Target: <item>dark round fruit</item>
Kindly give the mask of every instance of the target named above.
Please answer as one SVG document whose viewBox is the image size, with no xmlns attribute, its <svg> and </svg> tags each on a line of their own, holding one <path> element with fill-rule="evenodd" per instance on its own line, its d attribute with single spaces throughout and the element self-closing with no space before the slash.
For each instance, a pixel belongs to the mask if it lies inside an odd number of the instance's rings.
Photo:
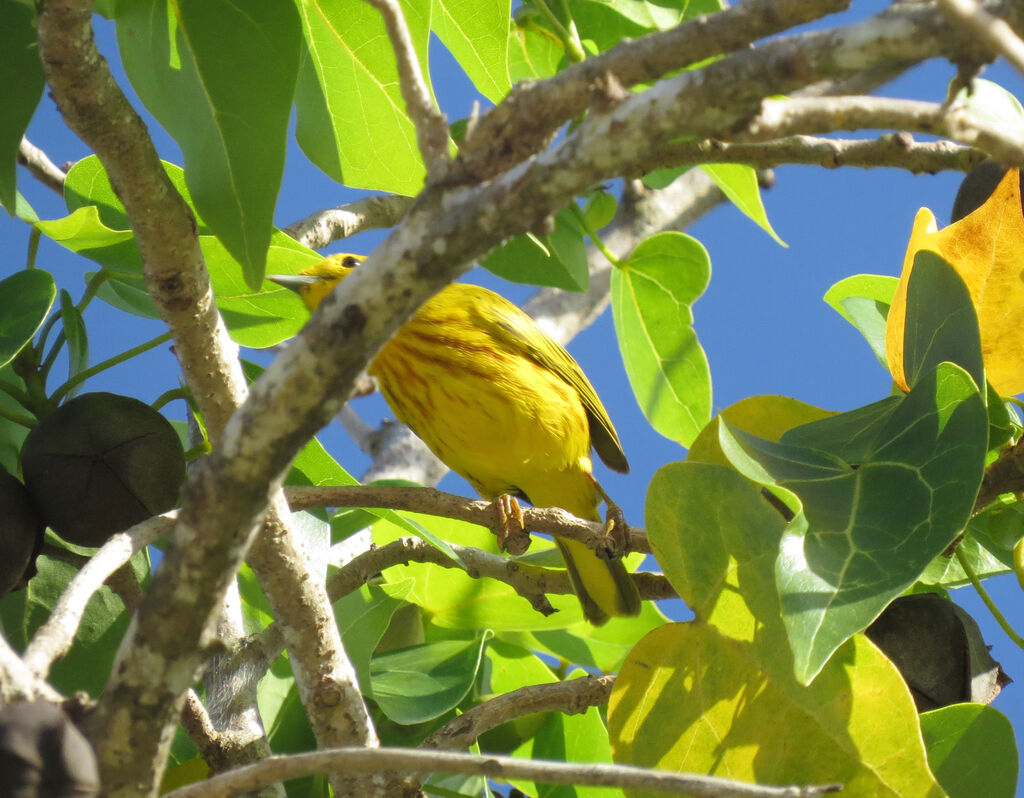
<svg viewBox="0 0 1024 798">
<path fill-rule="evenodd" d="M 8 798 L 88 798 L 99 794 L 99 778 L 95 754 L 82 733 L 68 720 L 60 709 L 52 704 L 41 702 L 11 704 L 0 711 L 0 794 Z"/>
<path fill-rule="evenodd" d="M 113 534 L 176 506 L 185 474 L 184 451 L 176 432 L 162 415 L 144 403 L 133 398 L 107 393 L 88 393 L 73 399 L 42 420 L 26 439 L 21 454 L 24 482 L 43 520 L 65 540 L 83 546 L 100 546 Z"/>
<path fill-rule="evenodd" d="M 45 527 L 32 505 L 28 492 L 19 480 L 0 467 L 0 555 L 0 595 L 23 588 L 29 579 L 36 574 L 35 560 L 42 545 Z"/>
<path fill-rule="evenodd" d="M 1008 169 L 994 160 L 989 159 L 984 161 L 967 174 L 959 187 L 954 203 L 951 215 L 951 222 L 954 223 L 968 215 L 986 202 L 1006 173 Z M 1024 171 L 1020 177 L 1021 191 L 1024 195 Z"/>
</svg>

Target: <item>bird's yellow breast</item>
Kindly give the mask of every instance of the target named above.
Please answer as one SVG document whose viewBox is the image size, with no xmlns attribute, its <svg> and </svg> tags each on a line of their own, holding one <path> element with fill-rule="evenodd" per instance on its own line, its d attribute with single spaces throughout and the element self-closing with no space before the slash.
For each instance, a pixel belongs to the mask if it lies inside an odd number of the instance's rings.
<svg viewBox="0 0 1024 798">
<path fill-rule="evenodd" d="M 483 496 L 494 497 L 505 492 L 522 492 L 537 505 L 556 504 L 586 517 L 593 514 L 596 503 L 593 488 L 584 475 L 591 471 L 589 422 L 577 391 L 558 376 L 495 335 L 493 324 L 481 322 L 496 301 L 506 301 L 486 289 L 455 283 L 438 293 L 387 343 L 370 366 L 396 416 L 415 431 L 446 464 L 469 481 Z"/>
</svg>

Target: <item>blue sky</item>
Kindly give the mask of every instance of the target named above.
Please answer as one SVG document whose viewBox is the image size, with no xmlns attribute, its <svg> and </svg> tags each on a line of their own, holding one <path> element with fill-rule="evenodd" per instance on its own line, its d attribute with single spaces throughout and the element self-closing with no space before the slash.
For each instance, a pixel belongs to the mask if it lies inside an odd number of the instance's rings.
<svg viewBox="0 0 1024 798">
<path fill-rule="evenodd" d="M 769 218 L 789 247 L 784 249 L 732 207 L 721 206 L 689 231 L 708 248 L 713 266 L 710 288 L 694 307 L 696 330 L 710 360 L 716 410 L 755 394 L 783 394 L 833 410 L 849 410 L 888 395 L 891 381 L 858 333 L 820 299 L 827 289 L 841 278 L 862 272 L 898 275 L 914 215 L 919 207 L 928 205 L 945 225 L 961 175 L 914 176 L 898 170 L 824 169 L 796 166 L 775 169 L 776 186 L 763 195 Z M 570 349 L 594 383 L 622 437 L 633 471 L 628 475 L 600 474 L 603 483 L 633 523 L 642 524 L 644 491 L 657 467 L 683 457 L 686 451 L 652 431 L 634 401 L 619 356 L 609 312 L 573 342 Z M 358 198 L 361 194 L 339 187 L 313 167 L 292 143 L 276 218 L 281 227 L 316 210 Z M 87 390 L 112 390 L 150 401 L 179 383 L 176 362 L 166 345 L 125 366 L 104 373 L 87 384 Z M 126 316 L 97 301 L 86 311 L 93 363 L 164 331 L 159 323 Z M 50 99 L 44 97 L 28 135 L 59 164 L 90 153 L 63 125 Z M 433 43 L 433 84 L 449 120 L 467 116 L 476 95 L 441 46 Z M 1009 675 L 1024 679 L 1024 654 L 1007 639 L 969 587 L 953 594 L 979 622 L 987 642 Z M 956 68 L 943 61 L 920 66 L 883 90 L 885 95 L 940 101 Z M 87 262 L 44 240 L 36 263 L 54 274 L 59 286 L 80 297 Z M 0 277 L 22 268 L 28 239 L 26 226 L 0 215 Z M 66 214 L 62 200 L 20 170 L 19 187 L 43 218 L 57 218 Z M 1011 575 L 987 583 L 999 604 L 1018 627 L 1024 626 L 1024 595 Z M 358 475 L 369 463 L 335 424 L 321 438 L 345 468 Z M 1012 684 L 994 704 L 1024 730 L 1024 705 Z M 519 302 L 531 292 L 476 270 L 465 278 L 496 289 Z M 984 74 L 1024 98 L 1024 80 L 1001 62 Z M 384 234 L 377 231 L 331 247 L 329 251 L 369 252 Z M 98 38 L 124 88 L 109 23 L 99 22 Z M 176 146 L 151 119 L 149 125 L 162 157 L 182 163 Z M 388 413 L 380 397 L 358 400 L 355 408 L 371 422 Z M 451 475 L 440 487 L 472 496 L 469 486 Z M 166 409 L 171 417 L 184 417 L 180 402 Z M 682 607 L 668 607 L 670 614 L 681 618 Z M 858 16 L 871 9 L 857 3 Z"/>
</svg>

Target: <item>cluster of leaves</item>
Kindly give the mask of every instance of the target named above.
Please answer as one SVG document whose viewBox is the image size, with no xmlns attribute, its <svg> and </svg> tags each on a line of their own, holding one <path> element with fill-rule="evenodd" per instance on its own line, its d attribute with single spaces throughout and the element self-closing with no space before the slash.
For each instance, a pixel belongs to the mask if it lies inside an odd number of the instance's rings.
<svg viewBox="0 0 1024 798">
<path fill-rule="evenodd" d="M 710 281 L 710 259 L 698 240 L 667 232 L 641 242 L 614 270 L 611 291 L 616 329 L 633 391 L 654 429 L 690 448 L 686 462 L 665 465 L 648 488 L 646 525 L 656 559 L 697 620 L 673 625 L 650 603 L 638 617 L 589 627 L 573 597 L 552 596 L 556 615 L 540 616 L 507 585 L 422 563 L 399 566 L 334 602 L 340 631 L 383 743 L 411 745 L 489 695 L 622 667 L 606 717 L 596 708 L 572 717 L 553 713 L 508 722 L 480 740 L 479 749 L 545 759 L 625 762 L 771 782 L 842 781 L 854 793 L 1010 795 L 1016 782 L 1016 751 L 1008 722 L 983 704 L 958 704 L 919 715 L 903 677 L 863 632 L 903 593 L 944 590 L 1012 570 L 1013 549 L 1024 534 L 1021 507 L 1010 501 L 974 513 L 984 468 L 1016 434 L 1016 416 L 998 396 L 1018 390 L 983 353 L 991 318 L 963 267 L 941 244 L 912 246 L 904 281 L 861 274 L 835 286 L 825 299 L 858 328 L 907 393 L 838 415 L 779 397 L 754 397 L 711 418 L 711 378 L 689 311 Z M 122 63 L 137 95 L 181 147 L 185 165 L 164 164 L 169 178 L 193 211 L 220 313 L 235 340 L 244 347 L 267 348 L 295 334 L 307 315 L 293 295 L 263 282 L 265 272 L 295 273 L 321 258 L 272 226 L 293 106 L 297 141 L 314 164 L 347 186 L 415 195 L 425 175 L 382 21 L 370 5 L 277 1 L 240 9 L 227 2 L 122 0 L 97 6 L 115 24 Z M 64 181 L 67 217 L 42 221 L 14 187 L 14 152 L 44 88 L 31 12 L 25 4 L 0 0 L 0 75 L 12 75 L 10 112 L 0 119 L 0 202 L 41 235 L 93 261 L 80 302 L 61 292 L 43 270 L 28 269 L 0 282 L 1 458 L 15 472 L 27 425 L 74 393 L 91 373 L 83 309 L 94 296 L 125 312 L 155 318 L 129 219 L 97 157 L 76 162 Z M 484 97 L 498 102 L 518 79 L 549 77 L 573 60 L 719 7 L 717 0 L 659 4 L 565 0 L 561 16 L 542 2 L 523 5 L 509 27 L 510 7 L 462 0 L 403 0 L 402 7 L 425 75 L 431 31 L 443 42 Z M 617 208 L 614 193 L 601 189 L 557 215 L 552 233 L 517 237 L 492 253 L 482 265 L 510 280 L 577 290 L 587 288 L 586 238 L 607 225 Z M 384 510 L 302 515 L 301 532 L 327 579 L 328 548 L 370 523 L 378 545 L 413 533 L 458 558 L 447 543 L 498 551 L 490 533 L 468 524 Z M 121 599 L 105 587 L 91 599 L 73 648 L 49 673 L 60 691 L 101 693 L 129 619 Z M 280 655 L 259 684 L 257 699 L 272 750 L 283 754 L 315 746 L 286 655 Z M 0 601 L 4 637 L 22 651 L 76 571 L 64 558 L 43 556 L 29 589 Z M 750 167 L 724 164 L 702 167 L 736 205 L 771 233 Z M 313 439 L 294 462 L 291 484 L 353 485 L 354 479 Z M 243 566 L 238 578 L 246 622 L 254 634 L 274 621 L 253 573 Z M 165 786 L 198 779 L 205 767 L 190 739 L 179 729 Z M 453 795 L 488 791 L 483 780 L 436 778 L 431 788 Z M 70 354 L 69 380 L 49 390 L 49 370 L 64 343 Z M 524 562 L 559 567 L 555 548 L 538 540 Z M 1021 223 L 1019 191 L 991 206 Z M 325 784 L 290 783 L 292 795 L 327 794 Z M 131 562 L 140 584 L 150 576 L 145 552 Z M 648 175 L 651 186 L 667 185 L 677 174 Z M 552 794 L 543 785 L 522 784 L 529 794 Z M 961 535 L 956 560 L 942 554 Z M 46 345 L 59 320 L 63 338 Z"/>
</svg>

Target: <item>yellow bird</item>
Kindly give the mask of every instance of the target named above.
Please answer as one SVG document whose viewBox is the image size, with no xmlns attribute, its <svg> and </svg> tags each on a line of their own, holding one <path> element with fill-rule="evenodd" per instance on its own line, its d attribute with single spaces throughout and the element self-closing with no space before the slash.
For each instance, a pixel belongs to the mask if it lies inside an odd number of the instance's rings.
<svg viewBox="0 0 1024 798">
<path fill-rule="evenodd" d="M 395 416 L 413 430 L 446 465 L 466 479 L 488 501 L 507 495 L 522 497 L 538 507 L 559 507 L 588 520 L 600 520 L 597 508 L 603 493 L 592 476 L 591 445 L 610 468 L 625 473 L 629 467 L 613 424 L 586 375 L 566 350 L 541 330 L 534 320 L 512 303 L 486 288 L 452 283 L 427 302 L 385 345 L 369 366 Z M 621 561 L 601 559 L 579 541 L 555 538 L 587 620 L 601 625 L 611 616 L 634 616 L 640 611 L 640 595 Z M 362 256 L 338 253 L 296 275 L 274 275 L 267 278 L 298 293 L 310 311 L 363 260 Z"/>
</svg>

